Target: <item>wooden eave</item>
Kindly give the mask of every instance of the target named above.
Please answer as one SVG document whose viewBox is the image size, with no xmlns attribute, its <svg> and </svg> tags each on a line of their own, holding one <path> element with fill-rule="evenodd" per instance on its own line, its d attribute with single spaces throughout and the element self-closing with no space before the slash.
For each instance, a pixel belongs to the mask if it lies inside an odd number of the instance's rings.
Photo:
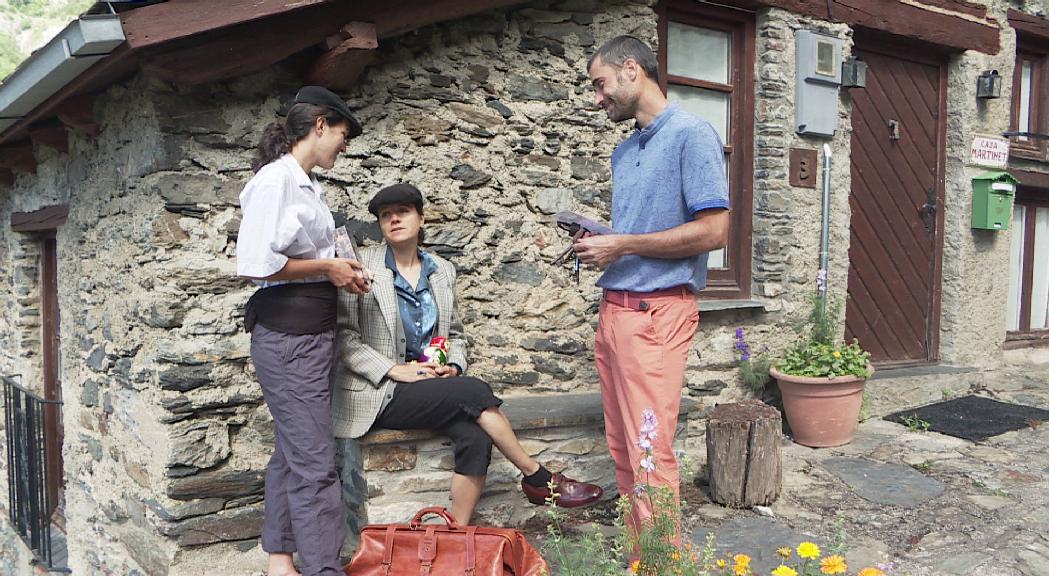
<svg viewBox="0 0 1049 576">
<path fill-rule="evenodd" d="M 1000 30 L 995 22 L 987 20 L 985 7 L 967 0 L 925 0 L 913 1 L 891 0 L 708 0 L 714 3 L 752 10 L 768 7 L 779 8 L 797 14 L 912 39 L 960 51 L 972 50 L 995 55 L 1000 49 Z"/>
<path fill-rule="evenodd" d="M 193 84 L 221 81 L 262 70 L 308 48 L 321 45 L 350 21 L 373 22 L 379 39 L 394 37 L 431 24 L 457 19 L 490 10 L 523 3 L 528 0 L 367 0 L 363 1 L 325 0 L 171 0 L 120 13 L 126 41 L 108 57 L 93 66 L 0 135 L 0 144 L 28 139 L 30 126 L 54 118 L 66 99 L 96 93 L 144 68 L 174 82 Z"/>
</svg>

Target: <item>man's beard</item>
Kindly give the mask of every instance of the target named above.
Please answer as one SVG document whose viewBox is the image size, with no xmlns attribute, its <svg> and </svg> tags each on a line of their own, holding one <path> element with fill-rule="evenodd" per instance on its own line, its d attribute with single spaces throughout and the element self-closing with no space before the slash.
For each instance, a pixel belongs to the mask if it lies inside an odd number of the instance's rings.
<svg viewBox="0 0 1049 576">
<path fill-rule="evenodd" d="M 621 98 L 609 97 L 610 105 L 606 108 L 606 112 L 612 121 L 617 122 L 633 119 L 636 113 L 637 99 L 630 100 L 626 98 Z"/>
</svg>

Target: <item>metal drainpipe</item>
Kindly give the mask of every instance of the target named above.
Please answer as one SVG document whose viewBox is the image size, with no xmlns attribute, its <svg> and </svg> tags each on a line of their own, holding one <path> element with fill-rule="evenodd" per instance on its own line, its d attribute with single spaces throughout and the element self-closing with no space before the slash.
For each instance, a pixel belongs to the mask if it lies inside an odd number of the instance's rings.
<svg viewBox="0 0 1049 576">
<path fill-rule="evenodd" d="M 822 278 L 817 280 L 817 288 L 818 304 L 821 318 L 826 312 L 827 278 L 828 272 L 829 248 L 830 198 L 830 182 L 832 162 L 832 152 L 829 144 L 824 143 L 823 148 L 824 154 L 822 208 L 822 215 L 819 266 L 819 273 Z"/>
</svg>

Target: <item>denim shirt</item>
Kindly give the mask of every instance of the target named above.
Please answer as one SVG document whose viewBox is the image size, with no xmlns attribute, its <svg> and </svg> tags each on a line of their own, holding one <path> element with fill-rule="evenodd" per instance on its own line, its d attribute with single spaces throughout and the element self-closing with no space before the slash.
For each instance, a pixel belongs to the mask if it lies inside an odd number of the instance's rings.
<svg viewBox="0 0 1049 576">
<path fill-rule="evenodd" d="M 385 258 L 385 264 L 394 274 L 394 285 L 397 296 L 398 308 L 406 339 L 405 346 L 406 361 L 418 360 L 424 348 L 428 346 L 437 326 L 438 312 L 428 281 L 429 275 L 437 271 L 437 266 L 430 256 L 422 251 L 418 251 L 421 267 L 418 285 L 413 288 L 405 278 L 399 273 L 392 248 L 388 247 Z"/>
</svg>

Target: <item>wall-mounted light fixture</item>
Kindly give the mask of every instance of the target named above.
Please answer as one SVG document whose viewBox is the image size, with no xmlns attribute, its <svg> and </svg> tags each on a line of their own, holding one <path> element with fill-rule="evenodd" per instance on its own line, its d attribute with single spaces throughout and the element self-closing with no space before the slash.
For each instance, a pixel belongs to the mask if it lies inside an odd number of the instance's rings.
<svg viewBox="0 0 1049 576">
<path fill-rule="evenodd" d="M 842 64 L 842 87 L 847 88 L 862 88 L 866 86 L 866 75 L 868 66 L 867 63 L 854 57 L 845 60 Z"/>
<path fill-rule="evenodd" d="M 976 95 L 978 99 L 995 99 L 1000 97 L 1001 91 L 1002 79 L 997 70 L 982 71 L 977 80 L 977 86 Z"/>
</svg>

